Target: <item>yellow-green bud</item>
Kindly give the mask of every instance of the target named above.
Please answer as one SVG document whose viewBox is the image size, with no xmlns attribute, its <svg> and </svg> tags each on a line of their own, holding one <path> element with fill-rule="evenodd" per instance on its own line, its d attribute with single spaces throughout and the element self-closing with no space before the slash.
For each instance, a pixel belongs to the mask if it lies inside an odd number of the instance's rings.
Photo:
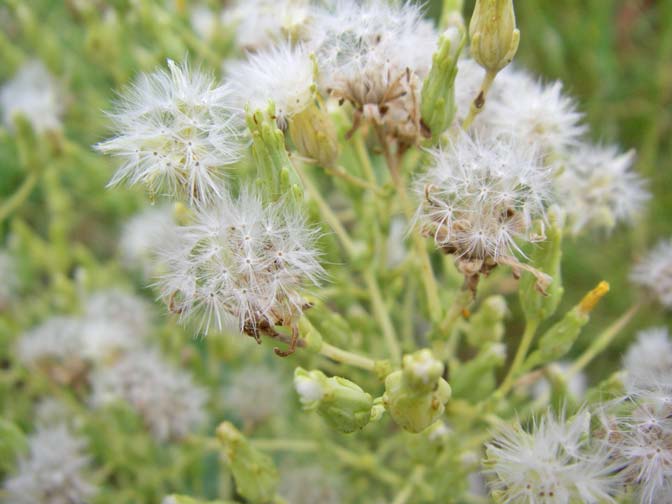
<svg viewBox="0 0 672 504">
<path fill-rule="evenodd" d="M 516 26 L 515 15 L 513 5 L 513 0 L 477 0 L 469 26 L 469 34 L 471 39 L 470 54 L 486 71 L 496 73 L 509 64 L 517 52 L 520 37 L 520 33 Z"/>
<path fill-rule="evenodd" d="M 312 103 L 305 110 L 293 116 L 289 122 L 289 131 L 291 139 L 299 153 L 316 161 L 320 166 L 330 168 L 336 164 L 339 154 L 339 145 L 335 127 L 323 104 Z"/>
<path fill-rule="evenodd" d="M 462 14 L 463 10 L 463 0 L 444 0 L 439 25 L 440 29 L 446 29 L 450 27 L 455 27 L 464 30 L 464 19 Z"/>
<path fill-rule="evenodd" d="M 271 457 L 254 448 L 244 436 L 230 422 L 224 422 L 218 426 L 216 433 L 217 438 L 223 447 L 234 477 L 238 493 L 251 503 L 269 503 L 274 497 L 279 481 L 279 475 Z"/>
<path fill-rule="evenodd" d="M 308 371 L 300 367 L 295 370 L 294 379 L 294 385 L 305 410 L 317 411 L 331 427 L 345 433 L 350 433 L 361 429 L 371 421 L 373 402 L 372 396 L 361 389 L 357 384 L 341 377 L 328 377 L 319 370 Z M 373 411 L 374 416 L 378 415 L 378 411 Z"/>
<path fill-rule="evenodd" d="M 504 297 L 500 295 L 487 297 L 481 304 L 477 312 L 469 318 L 469 323 L 466 329 L 467 340 L 470 345 L 479 348 L 491 343 L 501 341 L 505 331 L 505 329 L 503 321 L 509 311 Z"/>
<path fill-rule="evenodd" d="M 443 363 L 435 359 L 428 350 L 422 350 L 413 354 L 405 356 L 403 360 L 402 369 L 388 375 L 385 381 L 385 393 L 383 397 L 383 403 L 395 422 L 407 431 L 415 433 L 421 432 L 437 420 L 444 412 L 445 406 L 451 395 L 451 389 L 449 385 L 441 376 L 444 369 Z"/>
<path fill-rule="evenodd" d="M 277 199 L 290 190 L 292 184 L 299 183 L 292 166 L 286 149 L 284 136 L 273 118 L 275 114 L 275 106 L 271 103 L 266 113 L 259 111 L 247 111 L 246 120 L 252 139 L 251 151 L 258 171 L 258 180 L 272 199 Z"/>
<path fill-rule="evenodd" d="M 535 243 L 530 255 L 530 261 L 533 266 L 552 278 L 551 285 L 547 288 L 545 296 L 540 293 L 537 287 L 537 278 L 531 274 L 524 274 L 520 281 L 519 288 L 519 295 L 521 306 L 527 320 L 532 320 L 540 322 L 549 318 L 554 314 L 562 298 L 564 291 L 562 284 L 561 273 L 562 241 L 564 222 L 564 215 L 560 209 L 554 207 L 549 210 L 548 218 L 549 224 L 546 230 L 546 239 L 540 243 Z"/>
<path fill-rule="evenodd" d="M 598 286 L 587 294 L 580 303 L 566 313 L 562 319 L 546 331 L 539 341 L 538 348 L 530 355 L 525 363 L 524 368 L 527 369 L 559 359 L 569 352 L 579 335 L 581 330 L 589 321 L 589 315 L 599 301 L 609 290 L 609 283 L 601 282 Z"/>
<path fill-rule="evenodd" d="M 432 59 L 432 66 L 428 75 L 423 84 L 421 103 L 421 114 L 424 125 L 428 128 L 434 140 L 449 127 L 454 117 L 456 110 L 454 94 L 454 84 L 457 71 L 457 62 L 465 41 L 464 29 L 452 26 L 448 28 L 439 39 L 438 48 Z"/>
</svg>

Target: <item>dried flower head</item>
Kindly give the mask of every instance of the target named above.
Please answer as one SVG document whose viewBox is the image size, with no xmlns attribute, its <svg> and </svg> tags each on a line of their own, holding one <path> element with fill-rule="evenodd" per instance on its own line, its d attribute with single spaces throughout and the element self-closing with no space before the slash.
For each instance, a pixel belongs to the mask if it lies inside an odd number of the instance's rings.
<svg viewBox="0 0 672 504">
<path fill-rule="evenodd" d="M 569 225 L 572 233 L 576 235 L 586 228 L 602 227 L 610 231 L 617 223 L 632 221 L 642 209 L 649 198 L 644 179 L 631 168 L 635 158 L 634 150 L 621 154 L 616 146 L 598 146 L 582 144 L 570 152 L 565 168 L 556 181 L 556 189 L 563 207 L 567 213 Z"/>
<path fill-rule="evenodd" d="M 146 350 L 126 354 L 111 366 L 99 370 L 92 376 L 92 404 L 98 407 L 117 401 L 126 401 L 143 419 L 155 438 L 162 440 L 180 438 L 191 432 L 204 422 L 206 417 L 205 406 L 207 395 L 204 389 L 193 383 L 192 377 L 184 371 L 163 360 L 158 351 Z"/>
<path fill-rule="evenodd" d="M 505 139 L 490 137 L 471 136 L 463 133 L 445 149 L 430 151 L 432 161 L 428 172 L 420 179 L 419 192 L 423 200 L 418 212 L 418 218 L 426 233 L 434 237 L 436 245 L 446 253 L 454 255 L 465 275 L 482 273 L 487 274 L 496 264 L 511 261 L 515 253 L 521 251 L 516 241 L 533 241 L 535 237 L 532 232 L 532 219 L 544 216 L 544 208 L 549 196 L 550 175 L 548 171 L 540 166 L 536 151 L 528 146 Z"/>
<path fill-rule="evenodd" d="M 266 110 L 270 101 L 274 102 L 277 121 L 281 128 L 286 127 L 288 118 L 306 109 L 314 98 L 313 64 L 303 46 L 292 46 L 288 44 L 281 44 L 260 52 L 249 55 L 247 60 L 232 63 L 226 68 L 236 94 L 240 99 L 241 107 L 247 105 L 252 110 Z"/>
<path fill-rule="evenodd" d="M 13 117 L 18 114 L 23 115 L 30 123 L 35 131 L 39 133 L 50 130 L 56 130 L 62 127 L 61 118 L 64 111 L 64 104 L 63 93 L 57 82 L 41 61 L 32 60 L 25 63 L 11 80 L 3 84 L 0 90 L 0 107 L 2 111 L 4 124 L 9 128 L 13 128 Z"/>
<path fill-rule="evenodd" d="M 672 240 L 666 240 L 658 243 L 643 259 L 633 270 L 631 274 L 631 279 L 634 283 L 643 287 L 651 292 L 661 305 L 667 308 L 672 308 Z"/>
<path fill-rule="evenodd" d="M 571 421 L 566 421 L 563 414 L 556 418 L 548 412 L 533 428 L 531 432 L 526 432 L 520 425 L 506 428 L 487 446 L 486 473 L 491 479 L 490 485 L 497 502 L 504 504 L 566 504 L 573 502 L 592 504 L 612 502 L 618 483 L 615 473 L 616 468 L 609 459 L 609 452 L 596 444 L 590 434 L 590 415 L 586 412 L 579 412 Z"/>
<path fill-rule="evenodd" d="M 89 460 L 85 453 L 85 441 L 71 433 L 65 425 L 58 425 L 47 427 L 38 427 L 37 431 L 29 437 L 29 451 L 27 455 L 19 459 L 18 473 L 6 480 L 4 487 L 9 502 L 16 504 L 83 504 L 90 501 L 97 491 L 95 487 L 88 482 L 84 474 L 89 464 Z"/>
<path fill-rule="evenodd" d="M 216 84 L 212 77 L 200 71 L 190 69 L 186 63 L 179 65 L 168 59 L 168 72 L 162 69 L 140 76 L 134 85 L 126 91 L 118 103 L 116 112 L 110 114 L 115 124 L 117 136 L 96 145 L 99 151 L 121 157 L 124 162 L 109 183 L 115 185 L 126 179 L 130 184 L 143 183 L 152 194 L 163 190 L 170 194 L 183 194 L 192 202 L 206 200 L 222 194 L 221 183 L 223 168 L 229 167 L 241 159 L 246 144 L 241 111 L 237 108 L 229 86 Z"/>
<path fill-rule="evenodd" d="M 349 101 L 356 110 L 355 127 L 361 117 L 387 127 L 390 134 L 406 144 L 413 144 L 422 134 L 419 109 L 422 81 L 431 66 L 431 59 L 437 43 L 438 37 L 433 27 L 422 18 L 421 9 L 416 5 L 407 2 L 396 6 L 381 0 L 358 2 L 342 0 L 336 2 L 333 8 L 319 11 L 310 27 L 309 47 L 316 53 L 319 69 L 319 84 L 324 91 L 342 101 Z"/>
<path fill-rule="evenodd" d="M 245 190 L 236 198 L 225 195 L 215 208 L 198 210 L 194 225 L 175 228 L 174 248 L 164 252 L 168 272 L 160 280 L 162 293 L 172 311 L 180 313 L 182 318 L 198 317 L 202 331 L 206 333 L 211 329 L 236 328 L 256 337 L 259 331 L 270 330 L 276 325 L 288 325 L 300 315 L 306 303 L 300 292 L 306 284 L 317 284 L 324 271 L 318 261 L 319 253 L 315 247 L 316 230 L 308 226 L 305 218 L 296 207 L 285 201 L 267 204 L 251 191 Z"/>
</svg>

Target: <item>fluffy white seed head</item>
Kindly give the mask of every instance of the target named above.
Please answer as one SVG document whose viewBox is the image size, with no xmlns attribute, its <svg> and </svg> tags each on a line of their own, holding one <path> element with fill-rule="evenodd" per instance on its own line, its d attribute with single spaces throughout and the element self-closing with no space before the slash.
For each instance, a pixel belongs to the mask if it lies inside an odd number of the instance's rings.
<svg viewBox="0 0 672 504">
<path fill-rule="evenodd" d="M 649 388 L 661 383 L 668 383 L 672 386 L 672 342 L 669 338 L 668 330 L 664 327 L 656 327 L 639 332 L 635 343 L 631 345 L 624 359 L 624 366 L 627 373 L 626 385 L 629 391 Z"/>
<path fill-rule="evenodd" d="M 48 427 L 38 427 L 37 431 L 29 437 L 29 452 L 19 460 L 17 473 L 6 480 L 4 485 L 7 501 L 16 504 L 69 504 L 89 502 L 98 490 L 87 481 L 85 473 L 89 464 L 89 460 L 85 453 L 85 441 L 71 433 L 65 425 L 57 425 Z"/>
<path fill-rule="evenodd" d="M 566 212 L 571 232 L 575 235 L 588 228 L 604 228 L 610 231 L 617 223 L 633 221 L 649 198 L 644 179 L 633 170 L 635 155 L 634 150 L 621 154 L 616 146 L 599 146 L 587 144 L 582 144 L 569 153 L 565 168 L 556 180 L 556 189 L 561 203 Z"/>
<path fill-rule="evenodd" d="M 581 122 L 583 115 L 578 112 L 575 101 L 563 93 L 562 83 L 558 81 L 548 84 L 539 82 L 526 72 L 521 70 L 511 70 L 502 72 L 495 81 L 493 88 L 493 94 L 488 96 L 483 113 L 483 120 L 494 135 L 509 135 L 521 142 L 525 142 L 537 146 L 544 155 L 556 155 L 577 144 L 580 138 L 587 129 Z"/>
<path fill-rule="evenodd" d="M 286 325 L 300 314 L 305 303 L 300 291 L 309 284 L 316 284 L 323 275 L 323 269 L 318 261 L 319 253 L 315 247 L 316 230 L 308 226 L 305 218 L 296 207 L 283 201 L 265 205 L 259 196 L 245 189 L 237 198 L 225 196 L 212 208 L 198 210 L 193 225 L 175 228 L 174 247 L 163 254 L 167 272 L 160 280 L 162 294 L 171 310 L 181 314 L 181 318 L 197 318 L 204 333 L 211 329 L 238 329 L 254 335 L 260 326 Z"/>
<path fill-rule="evenodd" d="M 39 133 L 50 130 L 56 130 L 62 127 L 61 119 L 64 111 L 64 98 L 62 90 L 57 82 L 45 67 L 43 63 L 37 60 L 30 60 L 23 65 L 12 79 L 3 84 L 0 88 L 0 107 L 4 123 L 9 129 L 13 128 L 13 119 L 15 115 L 21 114 L 29 121 L 35 131 Z"/>
<path fill-rule="evenodd" d="M 79 320 L 74 317 L 54 316 L 46 320 L 37 326 L 22 334 L 17 344 L 17 353 L 21 362 L 31 367 L 50 362 L 71 363 L 76 366 L 75 361 L 80 361 L 82 357 L 81 352 L 81 325 Z"/>
<path fill-rule="evenodd" d="M 279 414 L 286 399 L 287 392 L 282 375 L 274 370 L 262 365 L 250 365 L 235 372 L 225 394 L 225 408 L 245 421 L 254 424 L 265 421 L 275 415 Z"/>
<path fill-rule="evenodd" d="M 433 235 L 437 246 L 449 253 L 467 259 L 482 259 L 513 255 L 518 249 L 517 240 L 529 240 L 532 220 L 542 216 L 549 193 L 550 176 L 547 170 L 540 166 L 537 153 L 533 148 L 505 139 L 473 137 L 463 133 L 444 150 L 431 150 L 432 161 L 428 172 L 420 179 L 419 194 L 423 201 L 418 211 L 418 219 L 427 232 Z"/>
<path fill-rule="evenodd" d="M 125 180 L 130 184 L 142 183 L 152 194 L 164 191 L 170 195 L 181 194 L 191 202 L 207 200 L 222 195 L 221 183 L 224 170 L 241 159 L 246 145 L 242 112 L 236 107 L 231 88 L 226 85 L 217 85 L 211 76 L 198 70 L 190 69 L 186 63 L 181 66 L 168 59 L 168 71 L 160 69 L 151 74 L 142 74 L 133 86 L 126 90 L 117 104 L 117 110 L 110 115 L 115 125 L 116 136 L 97 145 L 99 151 L 120 157 L 124 162 L 111 180 L 109 185 L 115 185 Z"/>
<path fill-rule="evenodd" d="M 631 274 L 631 281 L 651 292 L 661 305 L 667 308 L 672 308 L 672 240 L 665 240 L 658 243 L 643 259 L 633 270 Z"/>
<path fill-rule="evenodd" d="M 565 421 L 564 416 L 555 417 L 548 412 L 533 428 L 531 432 L 526 432 L 520 425 L 506 428 L 487 447 L 486 473 L 489 477 L 493 495 L 497 495 L 497 501 L 506 504 L 566 504 L 573 502 L 592 504 L 615 502 L 612 496 L 615 492 L 618 481 L 614 475 L 616 469 L 609 460 L 609 452 L 596 445 L 590 437 L 590 415 L 581 411 L 571 421 Z"/>
<path fill-rule="evenodd" d="M 319 83 L 322 90 L 338 99 L 350 102 L 366 119 L 388 126 L 392 133 L 408 143 L 412 143 L 421 135 L 419 108 L 422 81 L 431 66 L 431 59 L 437 43 L 438 37 L 432 25 L 423 19 L 420 7 L 410 3 L 393 4 L 380 0 L 358 2 L 346 0 L 335 1 L 334 7 L 319 11 L 310 27 L 309 47 L 316 54 L 319 70 Z"/>
<path fill-rule="evenodd" d="M 633 490 L 635 502 L 643 504 L 655 504 L 672 501 L 672 383 L 668 376 L 666 381 L 649 382 L 645 388 L 637 390 L 631 385 L 630 395 L 606 405 L 602 415 L 604 435 L 604 445 L 609 448 L 612 460 L 621 467 L 620 475 L 625 485 Z"/>
<path fill-rule="evenodd" d="M 172 234 L 172 229 L 174 222 L 172 209 L 168 206 L 160 206 L 158 207 L 148 207 L 129 219 L 123 226 L 119 242 L 119 249 L 123 265 L 130 270 L 141 272 L 145 280 L 153 277 L 160 271 L 161 266 L 158 262 L 157 252 L 166 246 Z"/>
<path fill-rule="evenodd" d="M 313 64 L 303 46 L 292 46 L 286 43 L 249 55 L 247 60 L 231 63 L 226 69 L 241 107 L 248 106 L 253 110 L 266 110 L 270 101 L 274 102 L 276 116 L 280 126 L 285 126 L 288 119 L 306 109 L 314 97 Z"/>
<path fill-rule="evenodd" d="M 192 432 L 203 423 L 206 417 L 205 406 L 207 399 L 206 391 L 194 383 L 189 374 L 165 361 L 156 351 L 146 350 L 127 354 L 112 366 L 100 369 L 92 376 L 92 404 L 97 408 L 116 401 L 125 401 L 141 416 L 155 438 L 159 440 L 178 439 Z"/>
<path fill-rule="evenodd" d="M 258 51 L 269 47 L 273 44 L 285 40 L 301 40 L 305 35 L 306 25 L 310 22 L 312 10 L 310 0 L 237 0 L 233 6 L 223 12 L 222 19 L 224 25 L 235 25 L 236 42 L 238 46 L 248 51 Z"/>
</svg>

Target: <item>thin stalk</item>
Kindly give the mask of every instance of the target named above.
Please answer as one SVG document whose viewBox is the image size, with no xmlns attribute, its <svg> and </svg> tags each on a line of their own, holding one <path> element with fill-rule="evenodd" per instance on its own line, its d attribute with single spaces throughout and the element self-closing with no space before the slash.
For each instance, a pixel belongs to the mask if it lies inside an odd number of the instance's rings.
<svg viewBox="0 0 672 504">
<path fill-rule="evenodd" d="M 468 115 L 462 123 L 462 129 L 467 130 L 471 125 L 477 116 L 483 109 L 487 95 L 497 74 L 497 72 L 488 71 L 482 81 L 480 90 L 476 98 L 472 101 Z"/>
<path fill-rule="evenodd" d="M 39 179 L 38 173 L 31 172 L 23 181 L 19 187 L 0 207 L 0 223 L 4 221 L 8 216 L 24 203 L 31 193 Z"/>
<path fill-rule="evenodd" d="M 340 178 L 354 186 L 371 191 L 378 196 L 382 196 L 383 192 L 375 185 L 371 182 L 360 178 L 347 172 L 343 167 L 329 168 L 325 167 L 324 170 L 331 175 Z"/>
<path fill-rule="evenodd" d="M 426 469 L 424 466 L 416 466 L 406 484 L 402 489 L 397 495 L 394 500 L 392 504 L 406 504 L 412 496 L 413 491 L 417 484 L 422 479 Z"/>
<path fill-rule="evenodd" d="M 401 349 L 399 345 L 395 329 L 393 325 L 387 308 L 385 304 L 377 281 L 371 269 L 364 270 L 364 279 L 369 291 L 374 315 L 378 320 L 382 330 L 385 341 L 393 363 L 397 363 L 401 362 Z"/>
<path fill-rule="evenodd" d="M 365 176 L 370 183 L 376 184 L 376 179 L 374 169 L 364 143 L 363 135 L 361 131 L 354 135 L 353 140 L 355 151 Z"/>
<path fill-rule="evenodd" d="M 632 307 L 597 337 L 592 343 L 579 357 L 568 370 L 566 375 L 568 379 L 574 376 L 582 370 L 598 355 L 607 348 L 614 339 L 625 327 L 632 319 L 641 307 L 641 303 Z"/>
<path fill-rule="evenodd" d="M 419 262 L 420 272 L 426 295 L 430 316 L 433 321 L 439 321 L 441 312 L 439 290 L 433 271 L 429 255 L 427 251 L 425 242 L 417 232 L 412 232 L 411 234 Z M 414 216 L 414 211 L 410 202 L 402 176 L 399 171 L 398 160 L 394 154 L 390 151 L 389 145 L 382 129 L 377 125 L 375 129 L 381 145 L 385 159 L 407 220 L 412 223 Z"/>
<path fill-rule="evenodd" d="M 327 343 L 323 341 L 319 351 L 320 354 L 337 362 L 353 366 L 369 371 L 374 371 L 376 364 L 374 360 L 367 357 L 344 350 Z"/>
<path fill-rule="evenodd" d="M 496 396 L 503 397 L 509 392 L 529 350 L 540 322 L 532 318 L 532 320 L 528 320 L 516 354 L 509 370 L 504 380 L 496 392 Z"/>
</svg>

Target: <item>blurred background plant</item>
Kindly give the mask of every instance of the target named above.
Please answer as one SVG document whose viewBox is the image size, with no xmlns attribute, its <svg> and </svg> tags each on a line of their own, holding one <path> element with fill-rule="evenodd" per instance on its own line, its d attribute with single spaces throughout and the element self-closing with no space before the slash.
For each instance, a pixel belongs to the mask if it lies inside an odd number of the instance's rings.
<svg viewBox="0 0 672 504">
<path fill-rule="evenodd" d="M 208 15 L 226 7 L 218 2 L 139 0 L 92 1 L 0 0 L 0 82 L 10 81 L 28 62 L 37 61 L 19 89 L 0 95 L 5 122 L 0 135 L 0 480 L 17 473 L 16 455 L 37 457 L 34 446 L 51 434 L 69 462 L 60 479 L 83 478 L 78 495 L 59 502 L 158 502 L 170 493 L 264 502 L 255 492 L 265 485 L 253 479 L 251 491 L 240 486 L 242 469 L 221 460 L 223 450 L 212 435 L 222 421 L 231 421 L 251 441 L 240 442 L 235 430 L 218 430 L 219 440 L 246 452 L 262 469 L 267 462 L 258 452 L 271 455 L 279 472 L 263 472 L 280 481 L 279 492 L 289 503 L 346 502 L 428 502 L 482 481 L 466 476 L 478 467 L 479 460 L 451 460 L 449 448 L 441 454 L 445 466 L 464 468 L 444 475 L 440 466 L 409 474 L 403 461 L 389 461 L 389 454 L 408 445 L 407 457 L 424 461 L 447 427 L 433 427 L 421 438 L 396 430 L 392 421 L 349 437 L 327 431 L 321 418 L 301 412 L 301 401 L 290 393 L 296 365 L 342 374 L 345 366 L 306 353 L 282 360 L 272 355 L 268 341 L 258 350 L 253 339 L 238 336 L 197 338 L 159 304 L 148 279 L 153 262 L 147 258 L 163 215 L 181 216 L 185 209 L 148 205 L 144 194 L 137 188 L 106 189 L 117 160 L 100 156 L 90 147 L 108 135 L 109 121 L 102 111 L 113 109 L 114 94 L 141 72 L 151 72 L 168 59 L 192 61 L 221 75 L 223 59 L 238 56 L 241 43 L 225 17 Z M 600 281 L 607 278 L 612 288 L 565 359 L 581 355 L 602 331 L 638 301 L 640 294 L 628 280 L 631 268 L 660 238 L 672 235 L 672 167 L 672 2 L 648 0 L 516 1 L 517 24 L 523 33 L 515 62 L 547 80 L 560 79 L 585 113 L 592 140 L 637 149 L 636 170 L 648 178 L 652 198 L 643 217 L 628 230 L 565 239 L 562 263 L 564 296 L 557 313 L 569 312 Z M 651 303 L 645 303 L 632 321 L 586 371 L 591 386 L 621 368 L 622 356 L 640 328 L 670 324 L 670 316 Z M 329 321 L 331 344 L 359 344 L 372 326 L 359 303 L 333 302 L 348 318 Z M 8 113 L 31 82 L 47 88 L 57 114 L 44 124 Z M 507 298 L 506 335 L 524 334 L 525 320 L 515 296 L 518 284 L 500 276 L 497 287 Z M 127 306 L 108 314 L 91 308 L 92 295 L 110 296 L 110 290 L 146 305 L 135 319 Z M 347 377 L 380 389 L 363 371 L 348 371 Z M 434 0 L 426 4 L 427 16 L 439 19 L 443 2 Z M 307 318 L 322 330 L 319 318 L 327 316 L 318 302 Z M 119 355 L 145 348 L 136 363 L 125 363 Z M 54 476 L 58 462 L 28 469 Z M 153 212 L 132 234 L 130 218 Z M 39 330 L 41 343 L 34 348 L 22 340 Z M 425 487 L 431 479 L 441 479 L 442 490 Z M 463 6 L 466 17 L 473 11 L 473 0 Z M 513 350 L 518 345 L 514 335 L 505 344 Z M 354 287 L 349 294 L 355 300 L 363 295 Z M 320 238 L 333 249 L 334 236 Z M 1 498 L 12 498 L 10 483 Z M 455 384 L 452 395 L 466 394 Z M 382 440 L 381 432 L 399 434 Z M 493 346 L 491 358 L 502 357 Z M 86 446 L 86 462 L 78 450 Z M 38 496 L 24 502 L 42 502 Z"/>
</svg>

